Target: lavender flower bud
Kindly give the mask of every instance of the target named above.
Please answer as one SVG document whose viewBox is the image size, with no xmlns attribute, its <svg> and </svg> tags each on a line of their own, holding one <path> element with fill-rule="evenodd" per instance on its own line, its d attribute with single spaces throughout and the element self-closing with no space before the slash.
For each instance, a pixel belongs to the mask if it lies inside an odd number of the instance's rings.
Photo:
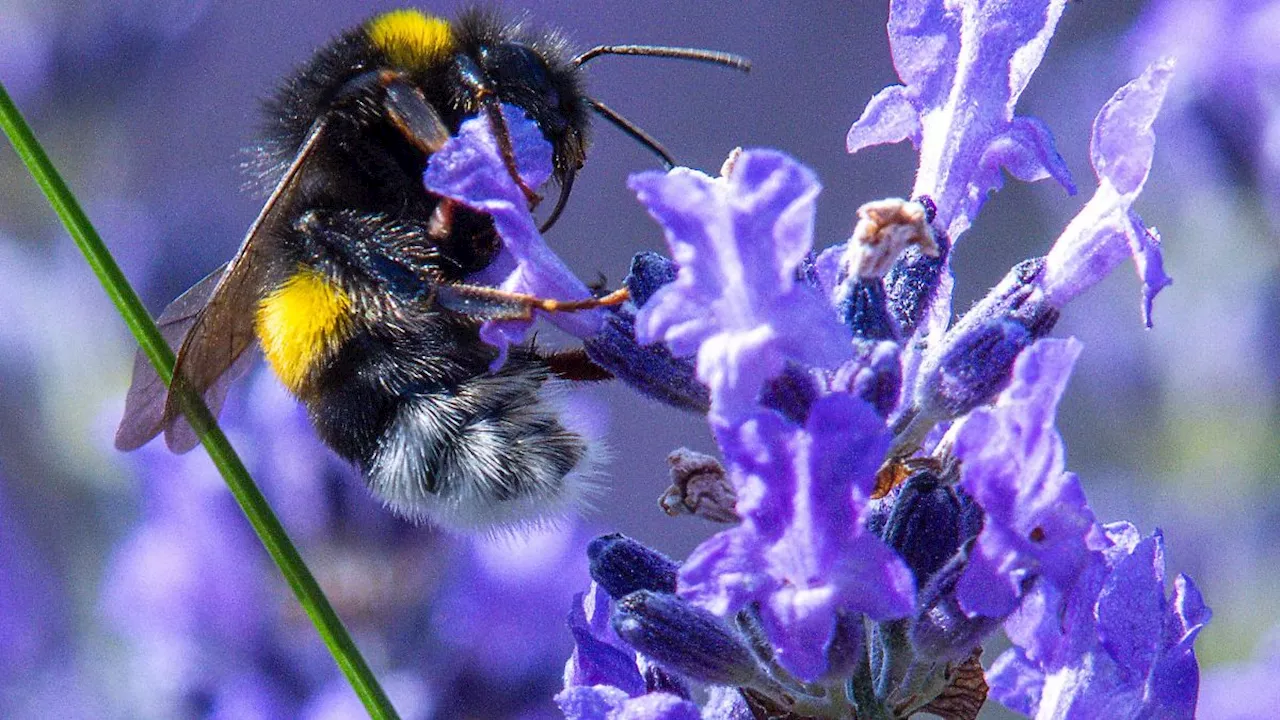
<svg viewBox="0 0 1280 720">
<path fill-rule="evenodd" d="M 952 244 L 946 233 L 933 226 L 934 238 L 938 251 L 936 255 L 930 255 L 917 246 L 907 248 L 884 279 L 884 283 L 890 311 L 903 337 L 909 337 L 914 334 L 925 314 L 947 268 L 947 261 Z M 925 207 L 932 226 L 935 205 L 927 196 L 918 199 Z"/>
<path fill-rule="evenodd" d="M 711 405 L 708 389 L 698 381 L 692 358 L 676 358 L 664 344 L 641 345 L 635 338 L 635 321 L 637 308 L 642 307 L 657 290 L 674 279 L 677 270 L 674 262 L 656 253 L 648 252 L 635 255 L 625 283 L 631 294 L 631 301 L 607 314 L 600 331 L 584 340 L 584 348 L 591 359 L 619 379 L 646 396 L 668 405 L 705 415 Z"/>
<path fill-rule="evenodd" d="M 616 601 L 639 590 L 670 594 L 676 591 L 678 565 L 667 557 L 626 536 L 615 533 L 597 537 L 589 543 L 587 550 L 590 566 L 590 575 Z"/>
<path fill-rule="evenodd" d="M 674 595 L 642 590 L 626 596 L 617 603 L 612 619 L 612 626 L 619 636 L 637 650 L 668 669 L 700 682 L 739 686 L 756 684 L 762 677 L 761 668 L 740 637 L 729 630 L 713 615 Z"/>
<path fill-rule="evenodd" d="M 975 537 L 982 527 L 981 509 L 962 490 L 942 482 L 934 472 L 922 470 L 909 478 L 886 499 L 892 508 L 876 533 L 900 554 L 914 573 L 917 589 L 925 586 L 937 571 L 951 559 L 965 542 Z"/>
<path fill-rule="evenodd" d="M 629 273 L 624 283 L 629 289 L 632 301 L 639 307 L 644 306 L 656 291 L 676 278 L 678 267 L 674 261 L 658 253 L 652 252 L 640 252 L 633 257 Z"/>
<path fill-rule="evenodd" d="M 1023 350 L 1050 331 L 1059 317 L 1059 311 L 1045 300 L 1037 282 L 1044 266 L 1042 257 L 1021 262 L 948 332 L 939 351 L 927 361 L 917 393 L 917 404 L 937 420 L 955 418 L 991 401 L 1010 381 L 1014 361 Z"/>
<path fill-rule="evenodd" d="M 851 275 L 842 289 L 838 309 L 840 319 L 851 328 L 855 337 L 867 340 L 900 340 L 899 333 L 895 319 L 890 311 L 888 298 L 883 282 L 880 277 L 866 278 Z"/>
<path fill-rule="evenodd" d="M 781 373 L 766 383 L 761 391 L 760 404 L 765 407 L 776 411 L 794 423 L 803 426 L 808 416 L 810 405 L 822 394 L 816 378 L 805 368 L 789 361 Z"/>
<path fill-rule="evenodd" d="M 831 378 L 829 389 L 853 394 L 868 402 L 881 417 L 887 417 L 897 406 L 902 383 L 902 366 L 899 346 L 893 342 L 855 339 L 853 343 L 854 359 L 840 367 Z"/>
</svg>

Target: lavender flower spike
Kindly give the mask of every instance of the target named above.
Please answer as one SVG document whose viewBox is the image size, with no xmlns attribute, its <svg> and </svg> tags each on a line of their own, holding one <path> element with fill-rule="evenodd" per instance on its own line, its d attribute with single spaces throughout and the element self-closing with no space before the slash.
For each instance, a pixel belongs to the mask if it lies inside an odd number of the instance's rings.
<svg viewBox="0 0 1280 720">
<path fill-rule="evenodd" d="M 781 152 L 749 149 L 736 157 L 725 176 L 716 179 L 687 168 L 637 174 L 628 183 L 663 229 L 673 257 L 680 267 L 675 281 L 660 288 L 636 315 L 636 335 L 642 344 L 665 341 L 677 357 L 697 353 L 698 378 L 711 389 L 711 421 L 727 423 L 750 414 L 762 383 L 778 374 L 789 360 L 805 365 L 833 369 L 852 356 L 851 336 L 816 290 L 796 281 L 796 270 L 811 248 L 816 196 L 821 188 L 812 172 Z"/>
<path fill-rule="evenodd" d="M 1067 0 L 892 0 L 888 28 L 895 66 L 904 84 L 888 87 L 873 97 L 846 137 L 850 154 L 868 146 L 910 140 L 919 151 L 920 163 L 912 195 L 932 197 L 938 208 L 937 222 L 954 240 L 972 224 L 988 194 L 1002 187 L 1001 169 L 1026 182 L 1052 177 L 1074 195 L 1075 187 L 1046 127 L 1035 119 L 1013 115 L 1015 105 L 1042 58 Z"/>
<path fill-rule="evenodd" d="M 578 300 L 590 298 L 590 291 L 544 243 L 524 196 L 505 167 L 488 119 L 482 116 L 464 122 L 458 134 L 430 157 L 423 181 L 428 190 L 491 216 L 504 248 L 488 268 L 468 278 L 470 282 L 557 300 Z M 551 176 L 551 147 L 536 124 L 515 106 L 503 105 L 503 112 L 521 175 L 529 187 L 540 187 Z M 521 341 L 533 322 L 529 321 L 498 320 L 485 323 L 480 337 L 503 351 L 494 365 L 501 366 L 508 343 Z M 584 338 L 596 332 L 604 320 L 602 311 L 548 314 L 549 321 L 569 333 Z M 441 301 L 465 311 L 470 309 L 466 298 L 454 298 L 442 288 Z"/>
<path fill-rule="evenodd" d="M 1047 302 L 1059 308 L 1103 278 L 1126 257 L 1132 256 L 1144 285 L 1143 313 L 1147 326 L 1151 327 L 1151 308 L 1153 299 L 1160 290 L 1172 282 L 1163 270 L 1158 233 L 1144 225 L 1130 209 L 1144 185 L 1151 166 L 1155 140 L 1152 126 L 1170 84 L 1174 63 L 1167 58 L 1151 64 L 1143 74 L 1118 90 L 1100 111 L 1094 123 L 1091 146 L 1091 160 L 1100 185 L 1095 194 L 1064 231 L 1047 256 L 1042 283 Z"/>
</svg>

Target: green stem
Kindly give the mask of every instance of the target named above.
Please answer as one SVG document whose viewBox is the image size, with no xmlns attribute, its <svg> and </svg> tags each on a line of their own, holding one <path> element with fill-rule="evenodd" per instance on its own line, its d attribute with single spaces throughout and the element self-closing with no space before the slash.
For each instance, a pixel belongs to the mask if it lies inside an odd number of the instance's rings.
<svg viewBox="0 0 1280 720">
<path fill-rule="evenodd" d="M 179 397 L 182 409 L 265 548 L 280 569 L 293 592 L 372 718 L 391 720 L 399 717 L 284 529 L 202 400 L 192 392 L 181 392 Z M 0 126 L 64 224 L 160 377 L 168 384 L 173 375 L 174 355 L 150 316 L 0 82 Z"/>
</svg>

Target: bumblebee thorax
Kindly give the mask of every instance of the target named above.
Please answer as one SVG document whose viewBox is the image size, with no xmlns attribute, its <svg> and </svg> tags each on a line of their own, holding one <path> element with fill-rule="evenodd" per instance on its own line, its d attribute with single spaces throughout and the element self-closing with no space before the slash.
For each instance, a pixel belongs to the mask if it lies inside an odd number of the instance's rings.
<svg viewBox="0 0 1280 720">
<path fill-rule="evenodd" d="M 370 41 L 395 66 L 411 72 L 424 72 L 432 69 L 447 61 L 455 51 L 456 45 L 453 29 L 449 21 L 411 9 L 403 9 L 380 14 L 367 22 L 366 28 Z"/>
</svg>

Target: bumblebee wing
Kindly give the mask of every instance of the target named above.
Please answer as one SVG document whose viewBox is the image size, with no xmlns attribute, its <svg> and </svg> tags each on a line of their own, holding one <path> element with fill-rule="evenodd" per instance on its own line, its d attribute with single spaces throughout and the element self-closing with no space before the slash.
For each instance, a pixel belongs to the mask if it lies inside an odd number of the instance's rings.
<svg viewBox="0 0 1280 720">
<path fill-rule="evenodd" d="M 272 231 L 281 220 L 281 214 L 296 194 L 300 179 L 325 131 L 326 123 L 323 117 L 314 123 L 291 165 L 277 185 L 250 229 L 237 252 L 209 294 L 207 301 L 194 317 L 177 353 L 173 381 L 203 396 L 215 389 L 255 340 L 254 323 L 257 304 L 267 283 L 269 268 L 261 252 L 275 241 Z M 181 417 L 176 393 L 168 392 L 161 419 L 168 446 L 177 453 L 194 447 L 195 436 L 185 424 L 177 422 Z"/>
<path fill-rule="evenodd" d="M 115 448 L 124 451 L 133 450 L 147 443 L 164 429 L 164 411 L 167 387 L 140 348 L 135 355 L 131 384 L 127 394 L 124 415 L 118 427 L 115 439 Z M 200 311 L 207 303 L 226 268 L 224 264 L 198 282 L 167 306 L 156 321 L 166 343 L 175 350 L 194 323 Z"/>
</svg>

